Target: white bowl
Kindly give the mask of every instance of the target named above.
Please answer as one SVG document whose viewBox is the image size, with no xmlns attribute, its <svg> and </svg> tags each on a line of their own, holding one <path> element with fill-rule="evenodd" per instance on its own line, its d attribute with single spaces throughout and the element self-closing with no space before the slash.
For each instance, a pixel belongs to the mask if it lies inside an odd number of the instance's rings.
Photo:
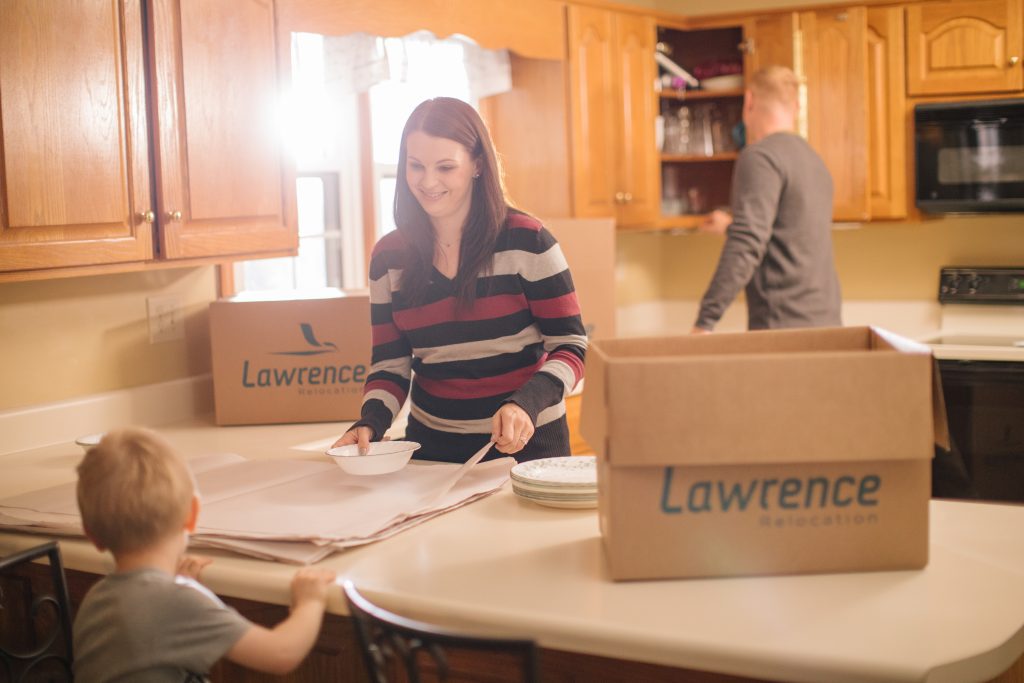
<svg viewBox="0 0 1024 683">
<path fill-rule="evenodd" d="M 86 451 L 98 444 L 104 435 L 104 433 L 97 433 L 94 434 L 83 436 L 76 438 L 75 443 L 82 447 Z"/>
<path fill-rule="evenodd" d="M 374 475 L 390 473 L 402 469 L 411 458 L 414 451 L 420 448 L 420 443 L 408 441 L 383 441 L 370 443 L 368 453 L 361 455 L 358 450 L 358 445 L 354 444 L 333 448 L 325 452 L 346 472 L 357 475 Z"/>
<path fill-rule="evenodd" d="M 706 90 L 720 90 L 739 89 L 744 86 L 744 78 L 742 74 L 732 74 L 703 79 L 700 83 L 702 88 Z"/>
</svg>

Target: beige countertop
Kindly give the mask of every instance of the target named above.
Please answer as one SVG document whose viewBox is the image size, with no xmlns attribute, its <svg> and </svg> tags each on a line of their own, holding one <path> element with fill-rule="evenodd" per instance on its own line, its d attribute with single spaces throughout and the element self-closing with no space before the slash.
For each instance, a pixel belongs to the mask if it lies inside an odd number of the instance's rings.
<svg viewBox="0 0 1024 683">
<path fill-rule="evenodd" d="M 550 510 L 519 499 L 507 487 L 499 493 L 386 540 L 332 556 L 319 564 L 335 569 L 382 604 L 407 615 L 475 632 L 526 635 L 548 648 L 754 677 L 799 681 L 983 681 L 1007 669 L 1024 651 L 1024 506 L 931 502 L 931 561 L 924 571 L 620 583 L 608 580 L 595 510 Z M 209 417 L 181 421 L 159 429 L 189 457 L 218 452 L 235 452 L 251 458 L 321 458 L 322 448 L 344 430 L 345 423 L 217 428 Z M 204 572 L 203 581 L 220 594 L 286 605 L 292 566 L 210 552 L 216 559 Z M 83 451 L 71 442 L 0 455 L 0 497 L 70 481 Z M 109 572 L 111 561 L 80 540 L 61 541 L 67 567 L 94 572 Z M 0 554 L 36 544 L 41 537 L 7 532 L 0 535 Z M 332 596 L 329 611 L 345 614 L 340 591 Z"/>
</svg>

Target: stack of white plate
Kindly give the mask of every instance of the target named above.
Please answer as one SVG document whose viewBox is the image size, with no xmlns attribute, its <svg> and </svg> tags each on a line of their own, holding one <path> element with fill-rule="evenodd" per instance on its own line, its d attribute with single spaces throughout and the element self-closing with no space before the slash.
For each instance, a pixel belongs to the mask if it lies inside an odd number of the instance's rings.
<svg viewBox="0 0 1024 683">
<path fill-rule="evenodd" d="M 519 463 L 512 468 L 510 476 L 514 493 L 521 497 L 545 506 L 565 508 L 584 508 L 597 507 L 596 461 L 595 456 L 574 456 L 541 459 Z"/>
</svg>

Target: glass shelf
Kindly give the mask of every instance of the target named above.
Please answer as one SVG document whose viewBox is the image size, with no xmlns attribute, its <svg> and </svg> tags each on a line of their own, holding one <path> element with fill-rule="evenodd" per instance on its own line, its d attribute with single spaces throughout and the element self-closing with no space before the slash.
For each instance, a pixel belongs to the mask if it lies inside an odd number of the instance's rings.
<svg viewBox="0 0 1024 683">
<path fill-rule="evenodd" d="M 738 89 L 712 90 L 661 90 L 659 93 L 660 98 L 664 99 L 685 100 L 717 99 L 724 98 L 740 98 L 744 96 L 745 89 L 742 88 Z"/>
<path fill-rule="evenodd" d="M 707 162 L 726 161 L 735 161 L 738 157 L 739 152 L 722 152 L 710 156 L 702 155 L 676 154 L 661 154 L 660 158 L 662 162 L 675 163 Z"/>
</svg>

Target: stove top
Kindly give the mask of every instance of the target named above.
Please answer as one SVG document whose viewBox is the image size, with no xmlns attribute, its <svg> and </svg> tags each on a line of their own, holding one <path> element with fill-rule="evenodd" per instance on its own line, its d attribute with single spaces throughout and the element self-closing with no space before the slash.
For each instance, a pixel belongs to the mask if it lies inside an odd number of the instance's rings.
<svg viewBox="0 0 1024 683">
<path fill-rule="evenodd" d="M 949 334 L 951 335 L 943 335 L 930 340 L 927 343 L 934 345 L 977 346 L 994 347 L 1008 347 L 1024 349 L 1024 337 L 1009 337 Z"/>
</svg>

